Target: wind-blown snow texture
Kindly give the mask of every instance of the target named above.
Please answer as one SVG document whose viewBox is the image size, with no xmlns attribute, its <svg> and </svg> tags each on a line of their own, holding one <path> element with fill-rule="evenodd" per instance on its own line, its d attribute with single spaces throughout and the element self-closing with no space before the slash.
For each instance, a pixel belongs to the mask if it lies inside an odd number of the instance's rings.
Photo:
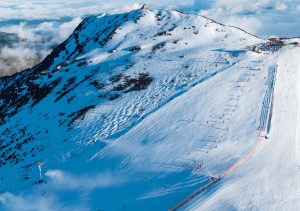
<svg viewBox="0 0 300 211">
<path fill-rule="evenodd" d="M 12 76 L 0 79 L 0 141 L 1 155 L 0 159 L 1 193 L 0 202 L 3 209 L 15 209 L 9 196 L 31 195 L 42 200 L 55 195 L 55 201 L 63 207 L 73 206 L 85 210 L 118 210 L 122 209 L 137 210 L 165 210 L 172 207 L 183 198 L 210 180 L 209 172 L 214 175 L 220 175 L 250 150 L 258 141 L 257 136 L 264 128 L 267 118 L 266 105 L 270 104 L 270 89 L 277 67 L 277 58 L 282 55 L 276 52 L 282 44 L 262 40 L 237 28 L 222 25 L 204 17 L 184 14 L 176 11 L 151 10 L 136 10 L 125 14 L 93 16 L 86 19 L 79 25 L 69 39 L 56 48 L 41 64 Z M 202 205 L 203 197 L 208 199 L 207 208 L 218 203 L 218 199 L 204 195 L 191 206 L 197 208 Z M 274 109 L 274 119 L 280 118 L 278 109 Z M 231 179 L 230 174 L 223 185 L 230 184 Z M 237 208 L 245 208 L 239 198 Z M 264 50 L 261 54 L 253 52 L 249 49 Z M 271 132 L 270 144 L 277 136 Z M 37 162 L 42 163 L 41 178 Z M 209 190 L 217 193 L 219 186 Z M 228 196 L 227 189 L 223 189 L 224 197 Z"/>
</svg>

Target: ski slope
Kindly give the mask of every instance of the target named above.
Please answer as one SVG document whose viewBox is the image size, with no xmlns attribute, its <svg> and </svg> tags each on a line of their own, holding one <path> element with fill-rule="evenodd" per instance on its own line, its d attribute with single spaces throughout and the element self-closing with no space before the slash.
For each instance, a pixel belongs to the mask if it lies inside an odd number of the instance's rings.
<svg viewBox="0 0 300 211">
<path fill-rule="evenodd" d="M 0 166 L 0 210 L 11 210 L 167 210 L 191 193 L 225 172 L 247 155 L 257 144 L 268 123 L 269 106 L 272 100 L 276 70 L 280 76 L 276 85 L 274 108 L 270 136 L 265 145 L 272 142 L 276 119 L 278 114 L 277 105 L 280 81 L 281 68 L 290 64 L 279 63 L 277 70 L 277 61 L 284 61 L 297 51 L 287 47 L 277 52 L 282 46 L 258 38 L 237 28 L 223 25 L 201 16 L 184 14 L 177 11 L 151 10 L 142 9 L 123 14 L 94 16 L 86 18 L 66 41 L 59 46 L 40 64 L 13 76 L 0 79 L 0 145 L 1 149 Z M 184 209 L 200 209 L 223 205 L 215 202 L 214 194 L 228 195 L 226 188 L 232 185 L 231 181 L 240 182 L 241 172 L 247 175 L 250 170 L 241 171 L 248 166 L 244 163 L 233 170 L 223 179 L 188 203 Z M 260 53 L 254 52 L 253 48 L 260 49 Z M 251 171 L 257 166 L 250 166 Z M 291 76 L 290 81 L 297 79 Z"/>
<path fill-rule="evenodd" d="M 300 195 L 299 189 L 300 169 L 299 165 L 300 159 L 299 128 L 299 105 L 300 89 L 299 85 L 300 69 L 300 52 L 299 48 L 287 48 L 278 54 L 277 58 L 278 70 L 274 98 L 274 105 L 273 116 L 271 124 L 270 136 L 250 159 L 217 184 L 202 193 L 184 206 L 182 210 L 249 210 L 295 210 L 299 209 L 300 205 L 299 199 Z"/>
</svg>

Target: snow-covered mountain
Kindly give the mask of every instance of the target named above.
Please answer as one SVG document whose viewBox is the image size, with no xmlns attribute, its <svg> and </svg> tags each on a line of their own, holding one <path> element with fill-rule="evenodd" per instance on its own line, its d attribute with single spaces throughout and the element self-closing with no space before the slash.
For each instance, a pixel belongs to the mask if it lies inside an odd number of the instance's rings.
<svg viewBox="0 0 300 211">
<path fill-rule="evenodd" d="M 165 210 L 173 207 L 191 193 L 209 182 L 212 178 L 223 177 L 225 171 L 230 179 L 231 167 L 245 157 L 260 141 L 262 134 L 269 133 L 274 93 L 278 59 L 283 54 L 281 48 L 295 48 L 298 40 L 262 40 L 236 27 L 222 25 L 202 16 L 190 15 L 175 11 L 139 9 L 128 13 L 113 15 L 107 14 L 86 18 L 66 41 L 61 44 L 41 63 L 35 67 L 9 77 L 0 78 L 0 145 L 1 149 L 0 166 L 0 202 L 3 209 L 17 209 L 14 199 L 31 200 L 30 207 L 37 210 L 47 208 L 55 210 L 67 209 L 86 210 Z M 209 191 L 190 205 L 189 209 L 200 207 L 199 203 L 207 199 L 217 203 Z M 212 189 L 216 192 L 225 185 L 226 176 Z M 241 203 L 238 208 L 252 208 Z M 275 99 L 275 108 L 278 103 Z"/>
</svg>

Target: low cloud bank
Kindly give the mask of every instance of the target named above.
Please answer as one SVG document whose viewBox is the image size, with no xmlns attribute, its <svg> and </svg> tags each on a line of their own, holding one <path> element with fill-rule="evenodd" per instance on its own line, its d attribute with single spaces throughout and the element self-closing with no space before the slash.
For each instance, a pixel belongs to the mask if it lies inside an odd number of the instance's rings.
<svg viewBox="0 0 300 211">
<path fill-rule="evenodd" d="M 50 53 L 52 49 L 67 38 L 82 20 L 81 18 L 75 18 L 70 21 L 62 23 L 54 22 L 45 22 L 41 23 L 34 27 L 30 27 L 24 22 L 18 25 L 14 25 L 6 27 L 0 27 L 0 31 L 8 33 L 13 33 L 18 37 L 18 41 L 14 41 L 14 40 L 7 44 L 6 42 L 0 49 L 0 76 L 11 75 L 24 69 L 32 67 L 38 63 Z"/>
<path fill-rule="evenodd" d="M 300 37 L 300 29 L 298 26 L 298 21 L 300 17 L 300 4 L 298 0 L 283 0 L 279 1 L 267 0 L 253 0 L 250 2 L 247 0 L 213 0 L 206 4 L 199 12 L 201 14 L 209 17 L 225 24 L 238 26 L 249 32 L 257 35 L 263 38 L 266 38 L 270 36 L 287 37 Z M 195 0 L 194 4 L 195 8 L 202 4 L 203 0 Z"/>
<path fill-rule="evenodd" d="M 97 174 L 92 176 L 84 175 L 76 175 L 76 176 L 66 172 L 59 170 L 50 170 L 45 173 L 45 175 L 50 179 L 50 183 L 51 183 L 53 188 L 59 189 L 70 190 L 92 190 L 97 188 L 101 188 L 119 185 L 125 181 L 126 180 L 122 177 L 108 172 L 106 173 Z"/>
<path fill-rule="evenodd" d="M 57 196 L 56 196 L 52 194 L 47 194 L 43 193 L 36 191 L 38 192 L 26 194 L 24 193 L 19 195 L 8 192 L 7 192 L 0 194 L 0 210 L 21 211 L 19 210 L 26 211 L 54 211 L 61 210 L 59 211 L 79 210 L 86 211 L 84 210 L 89 210 L 86 206 L 80 205 L 66 205 L 58 200 Z"/>
<path fill-rule="evenodd" d="M 91 210 L 88 204 L 91 199 L 89 194 L 93 194 L 93 191 L 103 188 L 111 187 L 115 187 L 129 181 L 120 175 L 109 172 L 102 172 L 94 175 L 80 174 L 74 174 L 58 169 L 54 169 L 52 170 L 48 170 L 45 174 L 47 183 L 42 183 L 37 186 L 33 186 L 25 191 L 20 191 L 20 193 L 14 193 L 8 192 L 0 193 L 0 210 L 25 211 L 41 210 L 46 211 L 53 211 L 60 210 L 64 211 L 71 210 Z M 70 193 L 73 197 L 68 197 Z"/>
</svg>

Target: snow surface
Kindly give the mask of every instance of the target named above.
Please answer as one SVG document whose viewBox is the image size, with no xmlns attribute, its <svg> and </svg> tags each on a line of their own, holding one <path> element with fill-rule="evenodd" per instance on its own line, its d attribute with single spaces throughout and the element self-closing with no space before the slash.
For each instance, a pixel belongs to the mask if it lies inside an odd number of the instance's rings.
<svg viewBox="0 0 300 211">
<path fill-rule="evenodd" d="M 300 89 L 299 85 L 300 73 L 300 52 L 299 48 L 287 48 L 278 53 L 274 59 L 278 64 L 278 71 L 275 89 L 274 107 L 272 123 L 269 137 L 257 152 L 247 161 L 235 171 L 215 186 L 204 192 L 182 208 L 182 210 L 261 210 L 298 210 L 300 206 L 299 198 L 300 176 L 300 171 L 299 164 L 300 160 L 299 129 L 299 105 Z"/>
<path fill-rule="evenodd" d="M 282 85 L 284 76 L 291 81 L 297 81 L 288 65 L 298 65 L 293 58 L 298 52 L 295 47 L 286 47 L 278 52 L 266 51 L 259 54 L 249 50 L 254 46 L 269 43 L 238 29 L 222 25 L 201 16 L 183 14 L 175 11 L 155 10 L 136 10 L 129 13 L 88 17 L 68 39 L 37 67 L 0 81 L 0 104 L 2 111 L 0 132 L 2 156 L 0 172 L 1 182 L 0 208 L 6 210 L 69 210 L 165 210 L 172 207 L 189 194 L 210 181 L 210 174 L 216 176 L 220 175 L 248 153 L 256 144 L 266 126 L 276 70 L 278 71 L 270 136 L 262 148 L 251 159 L 210 188 L 185 205 L 184 209 L 207 209 L 224 207 L 241 209 L 254 204 L 232 196 L 232 204 L 226 201 L 233 191 L 239 198 L 247 189 L 242 187 L 247 180 L 252 187 L 262 188 L 263 178 L 259 172 L 266 168 L 266 176 L 271 176 L 271 166 L 278 167 L 270 164 L 276 156 L 277 151 L 272 148 L 278 137 L 285 136 L 284 131 L 296 127 L 292 120 L 279 115 L 283 107 L 277 108 L 281 98 L 289 106 L 296 105 L 286 99 L 296 98 L 296 86 L 291 93 Z M 293 163 L 294 172 L 284 171 L 284 176 L 296 175 L 298 171 L 297 163 Z M 270 147 L 271 158 L 264 163 L 258 158 L 266 160 L 264 149 Z M 275 195 L 279 198 L 270 196 L 268 203 L 281 199 L 284 195 Z M 255 174 L 259 179 L 256 186 L 251 183 Z M 235 189 L 227 189 L 237 182 L 242 183 Z M 286 112 L 294 111 L 295 107 L 286 107 Z M 45 94 L 36 96 L 32 89 Z M 286 181 L 288 186 L 294 186 L 294 181 Z M 42 163 L 41 179 L 38 162 Z M 286 68 L 290 74 L 284 74 L 282 68 Z M 133 84 L 143 81 L 143 86 Z M 280 141 L 280 151 L 285 147 Z M 250 179 L 239 180 L 244 175 Z M 223 196 L 225 203 L 218 203 Z M 260 207 L 268 206 L 261 201 Z M 288 127 L 279 134 L 283 126 Z"/>
</svg>

